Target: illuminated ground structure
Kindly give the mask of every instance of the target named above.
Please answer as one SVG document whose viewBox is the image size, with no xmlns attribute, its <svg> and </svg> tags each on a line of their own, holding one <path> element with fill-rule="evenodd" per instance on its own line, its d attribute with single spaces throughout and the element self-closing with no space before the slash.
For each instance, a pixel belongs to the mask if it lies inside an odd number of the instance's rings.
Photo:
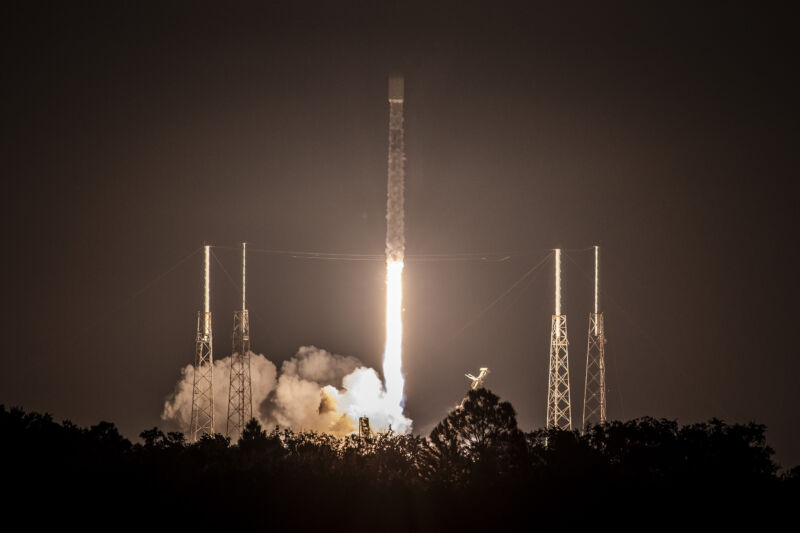
<svg viewBox="0 0 800 533">
<path fill-rule="evenodd" d="M 203 435 L 214 435 L 213 363 L 212 334 L 212 318 L 210 310 L 210 246 L 206 245 L 204 249 L 203 271 L 204 275 L 204 310 L 198 313 L 195 359 L 193 373 L 192 409 L 189 435 L 190 441 L 195 442 Z"/>
<path fill-rule="evenodd" d="M 605 358 L 604 349 L 606 341 L 604 330 L 604 320 L 603 315 L 599 310 L 599 246 L 594 246 L 595 263 L 594 276 L 594 309 L 589 318 L 589 324 L 583 411 L 582 428 L 604 423 L 607 419 L 606 404 Z"/>
<path fill-rule="evenodd" d="M 363 416 L 359 418 L 358 429 L 359 437 L 363 439 L 369 438 L 371 434 L 371 429 L 370 427 L 369 418 Z"/>
<path fill-rule="evenodd" d="M 490 372 L 488 367 L 481 367 L 477 376 L 470 373 L 465 374 L 465 378 L 466 377 L 471 380 L 470 390 L 476 390 L 484 386 L 484 383 L 486 378 Z M 461 409 L 463 407 L 468 397 L 469 396 L 465 396 L 460 405 Z"/>
<path fill-rule="evenodd" d="M 478 377 L 468 373 L 464 375 L 471 380 L 471 390 L 475 390 L 479 388 L 484 386 L 485 379 L 490 372 L 487 366 L 480 368 Z"/>
<path fill-rule="evenodd" d="M 566 315 L 561 314 L 561 249 L 555 249 L 555 313 L 552 317 L 549 368 L 546 427 L 572 430 L 571 415 L 567 328 Z"/>
<path fill-rule="evenodd" d="M 253 417 L 251 384 L 250 359 L 251 354 L 249 316 L 246 304 L 246 243 L 242 243 L 242 296 L 241 309 L 234 311 L 234 317 L 232 351 L 230 362 L 230 383 L 227 416 L 226 435 L 234 440 L 238 439 L 248 421 Z"/>
</svg>

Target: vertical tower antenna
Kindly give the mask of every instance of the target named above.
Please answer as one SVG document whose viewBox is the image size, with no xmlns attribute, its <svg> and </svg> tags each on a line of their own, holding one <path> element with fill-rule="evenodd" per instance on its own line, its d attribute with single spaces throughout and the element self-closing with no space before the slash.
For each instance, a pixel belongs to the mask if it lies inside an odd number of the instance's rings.
<svg viewBox="0 0 800 533">
<path fill-rule="evenodd" d="M 555 249 L 555 313 L 552 317 L 549 368 L 546 428 L 572 430 L 568 357 L 568 348 L 566 316 L 561 313 L 561 249 Z"/>
<path fill-rule="evenodd" d="M 253 417 L 250 364 L 251 356 L 249 313 L 246 307 L 246 243 L 242 243 L 242 308 L 234 312 L 233 344 L 230 362 L 230 381 L 227 416 L 226 435 L 234 439 L 240 436 L 248 421 Z"/>
<path fill-rule="evenodd" d="M 607 422 L 605 366 L 604 349 L 606 341 L 604 330 L 604 318 L 599 309 L 599 246 L 594 246 L 594 270 L 595 274 L 594 285 L 594 312 L 589 315 L 589 323 L 583 413 L 582 427 L 584 431 L 589 427 Z"/>
<path fill-rule="evenodd" d="M 190 441 L 195 442 L 203 435 L 214 435 L 213 365 L 212 332 L 212 318 L 210 310 L 210 245 L 204 245 L 204 261 L 203 265 L 204 287 L 204 296 L 203 311 L 198 312 L 195 358 L 193 372 L 192 411 L 189 434 Z"/>
<path fill-rule="evenodd" d="M 599 246 L 594 246 L 595 257 L 594 270 L 594 312 L 595 314 L 599 313 Z"/>
<path fill-rule="evenodd" d="M 556 248 L 555 253 L 555 315 L 561 315 L 561 250 Z"/>
</svg>

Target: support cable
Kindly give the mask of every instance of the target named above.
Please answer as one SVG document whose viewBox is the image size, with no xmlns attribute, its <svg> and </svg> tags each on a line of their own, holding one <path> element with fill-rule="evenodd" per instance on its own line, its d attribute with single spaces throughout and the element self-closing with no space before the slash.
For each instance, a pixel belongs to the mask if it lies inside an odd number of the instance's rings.
<svg viewBox="0 0 800 533">
<path fill-rule="evenodd" d="M 109 320 L 117 313 L 129 305 L 140 296 L 152 288 L 160 281 L 200 251 L 203 247 L 198 247 L 146 283 L 139 289 L 123 300 L 116 306 L 110 310 L 106 310 L 100 314 L 63 346 L 70 346 L 74 344 L 90 330 L 92 330 Z"/>
<path fill-rule="evenodd" d="M 524 281 L 535 272 L 549 259 L 553 252 L 551 251 L 533 267 L 527 271 L 500 295 L 494 299 L 476 315 L 470 319 L 460 328 L 453 334 L 454 338 L 459 336 L 465 330 L 490 310 L 515 289 L 518 285 Z"/>
</svg>

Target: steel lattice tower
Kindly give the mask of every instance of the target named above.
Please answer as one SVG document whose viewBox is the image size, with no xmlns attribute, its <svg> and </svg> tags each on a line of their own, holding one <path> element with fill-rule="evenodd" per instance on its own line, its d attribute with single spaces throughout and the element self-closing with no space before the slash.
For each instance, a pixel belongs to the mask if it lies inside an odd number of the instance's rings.
<svg viewBox="0 0 800 533">
<path fill-rule="evenodd" d="M 241 309 L 234 312 L 234 321 L 232 353 L 230 363 L 230 382 L 227 417 L 226 433 L 228 437 L 236 438 L 241 435 L 242 431 L 249 420 L 253 417 L 250 364 L 251 355 L 250 338 L 249 315 L 246 305 L 246 243 L 242 243 L 242 304 Z"/>
<path fill-rule="evenodd" d="M 566 315 L 561 315 L 561 249 L 555 249 L 555 313 L 552 317 L 549 370 L 547 411 L 546 427 L 572 430 L 571 415 L 570 392 L 568 358 L 568 347 Z"/>
<path fill-rule="evenodd" d="M 594 246 L 595 257 L 594 280 L 594 310 L 589 317 L 589 323 L 585 383 L 582 429 L 605 422 L 607 418 L 606 407 L 606 389 L 604 348 L 606 341 L 604 330 L 604 320 L 603 315 L 599 310 L 599 246 Z"/>
<path fill-rule="evenodd" d="M 213 364 L 212 335 L 212 318 L 210 310 L 210 245 L 204 245 L 204 310 L 198 313 L 196 344 L 196 349 L 193 376 L 192 409 L 190 428 L 190 440 L 195 443 L 201 435 L 214 435 Z"/>
</svg>

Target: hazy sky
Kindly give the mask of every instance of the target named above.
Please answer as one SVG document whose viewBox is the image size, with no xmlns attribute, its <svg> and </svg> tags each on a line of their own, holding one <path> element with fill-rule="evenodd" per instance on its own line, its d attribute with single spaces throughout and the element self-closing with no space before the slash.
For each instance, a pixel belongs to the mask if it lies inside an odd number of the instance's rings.
<svg viewBox="0 0 800 533">
<path fill-rule="evenodd" d="M 467 391 L 465 372 L 491 367 L 488 387 L 515 405 L 522 428 L 540 427 L 545 419 L 549 331 L 553 302 L 552 262 L 482 315 L 481 311 L 556 246 L 564 247 L 564 309 L 568 317 L 574 422 L 579 423 L 591 296 L 591 244 L 602 244 L 610 417 L 662 416 L 685 423 L 717 417 L 733 423 L 754 420 L 768 425 L 768 437 L 785 467 L 800 463 L 798 321 L 796 64 L 793 19 L 776 8 L 686 3 L 551 6 L 460 2 L 433 8 L 407 2 L 281 3 L 252 7 L 182 3 L 70 2 L 44 6 L 12 5 L 3 16 L 2 162 L 5 238 L 2 403 L 43 411 L 84 424 L 111 419 L 131 438 L 154 424 L 183 367 L 193 360 L 195 321 L 201 295 L 200 254 L 168 270 L 207 241 L 229 248 L 246 239 L 253 249 L 383 253 L 388 123 L 386 76 L 395 69 L 406 75 L 406 253 L 503 252 L 512 256 L 505 262 L 408 261 L 405 273 L 405 353 L 407 410 L 418 431 L 427 432 Z M 307 261 L 252 252 L 248 284 L 254 349 L 279 363 L 310 343 L 379 368 L 383 345 L 384 266 L 381 262 Z M 215 261 L 212 285 L 216 357 L 227 355 L 237 290 Z M 237 251 L 219 248 L 215 255 L 235 278 L 238 267 Z"/>
</svg>

